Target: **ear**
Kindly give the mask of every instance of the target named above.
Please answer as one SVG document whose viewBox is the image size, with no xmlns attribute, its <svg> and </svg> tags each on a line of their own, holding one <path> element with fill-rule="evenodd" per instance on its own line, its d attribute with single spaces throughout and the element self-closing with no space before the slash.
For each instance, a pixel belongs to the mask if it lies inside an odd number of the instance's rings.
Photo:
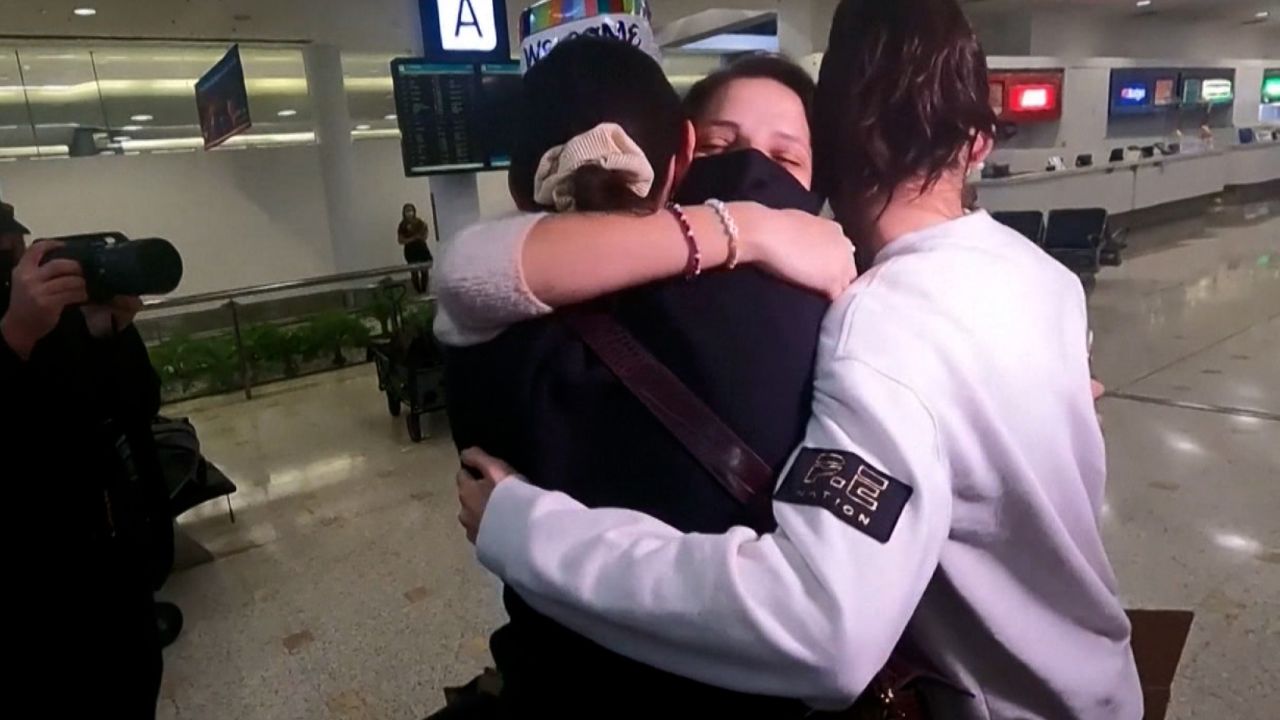
<svg viewBox="0 0 1280 720">
<path fill-rule="evenodd" d="M 966 175 L 968 174 L 968 170 L 984 163 L 994 150 L 995 142 L 992 136 L 984 134 L 980 134 L 975 137 L 974 141 L 969 150 L 969 155 L 966 166 Z"/>
<path fill-rule="evenodd" d="M 697 131 L 692 121 L 687 120 L 684 123 L 684 128 L 682 144 L 674 159 L 674 179 L 676 186 L 682 181 L 692 163 L 697 144 Z"/>
</svg>

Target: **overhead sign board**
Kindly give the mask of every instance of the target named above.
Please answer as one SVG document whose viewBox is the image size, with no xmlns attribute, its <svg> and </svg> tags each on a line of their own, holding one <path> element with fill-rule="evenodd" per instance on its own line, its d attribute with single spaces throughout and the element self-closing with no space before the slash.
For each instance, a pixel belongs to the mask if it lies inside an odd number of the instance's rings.
<svg viewBox="0 0 1280 720">
<path fill-rule="evenodd" d="M 458 64 L 505 63 L 511 60 L 506 4 L 505 0 L 419 0 L 425 59 L 433 63 Z"/>
</svg>

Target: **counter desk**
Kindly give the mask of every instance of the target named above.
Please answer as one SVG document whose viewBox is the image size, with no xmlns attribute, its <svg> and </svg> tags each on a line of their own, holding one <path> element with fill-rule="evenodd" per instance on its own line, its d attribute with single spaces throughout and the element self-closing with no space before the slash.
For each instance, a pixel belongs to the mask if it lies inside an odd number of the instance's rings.
<svg viewBox="0 0 1280 720">
<path fill-rule="evenodd" d="M 1004 178 L 977 181 L 980 205 L 991 211 L 1044 210 L 1071 208 L 1102 207 L 1113 215 L 1222 192 L 1227 186 L 1256 184 L 1280 179 L 1280 141 L 1201 152 L 1159 157 L 1050 172 L 1027 173 Z"/>
</svg>

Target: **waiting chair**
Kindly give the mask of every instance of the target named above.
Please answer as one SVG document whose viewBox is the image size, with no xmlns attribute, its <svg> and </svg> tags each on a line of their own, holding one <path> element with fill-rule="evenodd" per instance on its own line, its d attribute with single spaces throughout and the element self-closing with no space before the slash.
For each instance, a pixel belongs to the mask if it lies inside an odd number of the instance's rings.
<svg viewBox="0 0 1280 720">
<path fill-rule="evenodd" d="M 1045 221 L 1044 214 L 1039 211 L 1008 211 L 992 213 L 993 219 L 1016 231 L 1038 245 L 1044 245 Z"/>
<path fill-rule="evenodd" d="M 1049 213 L 1046 226 L 1044 247 L 1049 254 L 1081 277 L 1087 287 L 1091 287 L 1101 266 L 1102 250 L 1107 238 L 1107 210 L 1100 208 L 1055 210 Z"/>
</svg>

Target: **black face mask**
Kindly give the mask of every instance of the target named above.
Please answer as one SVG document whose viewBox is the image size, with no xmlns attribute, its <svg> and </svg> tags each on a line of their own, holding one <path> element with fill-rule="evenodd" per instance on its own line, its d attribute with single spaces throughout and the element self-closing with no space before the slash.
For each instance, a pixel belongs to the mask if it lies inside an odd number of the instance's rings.
<svg viewBox="0 0 1280 720">
<path fill-rule="evenodd" d="M 773 209 L 799 210 L 817 215 L 823 207 L 822 198 L 806 188 L 784 168 L 758 150 L 749 149 L 695 160 L 675 195 L 676 202 L 687 205 L 701 204 L 713 198 L 727 202 L 738 201 L 752 201 Z"/>
</svg>

